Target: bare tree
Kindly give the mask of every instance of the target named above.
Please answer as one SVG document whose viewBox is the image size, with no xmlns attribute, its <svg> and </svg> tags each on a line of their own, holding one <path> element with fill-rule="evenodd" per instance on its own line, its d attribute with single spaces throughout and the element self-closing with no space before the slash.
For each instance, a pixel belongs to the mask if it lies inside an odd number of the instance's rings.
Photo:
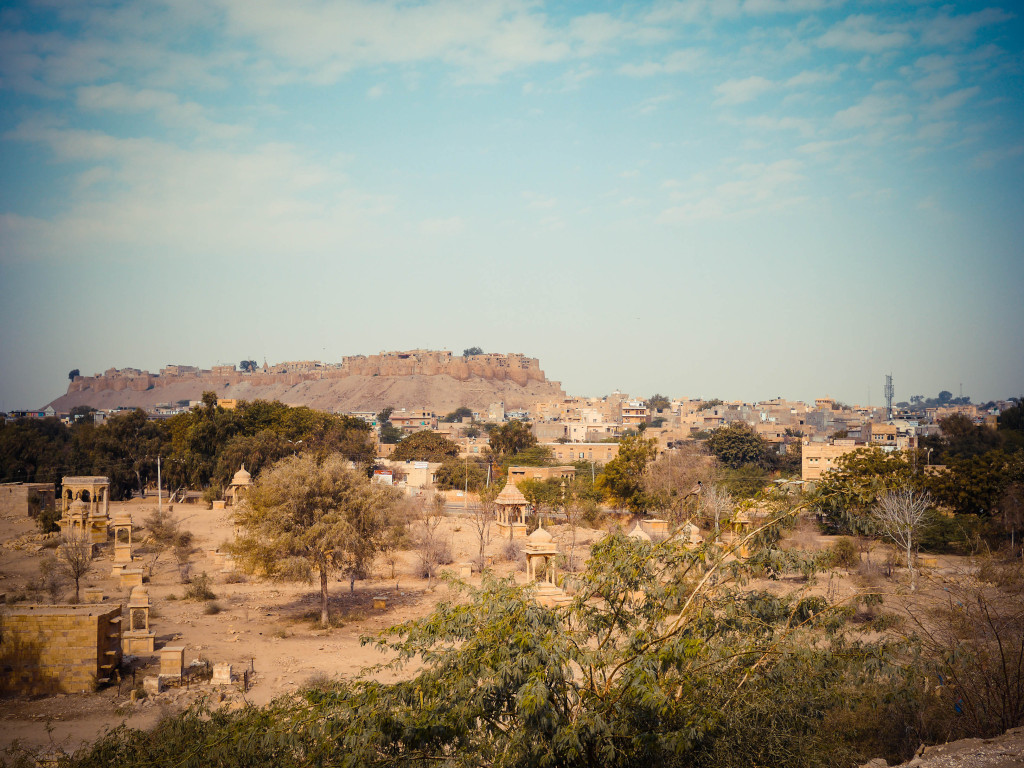
<svg viewBox="0 0 1024 768">
<path fill-rule="evenodd" d="M 680 524 L 691 517 L 699 505 L 700 489 L 713 481 L 715 458 L 707 455 L 697 443 L 687 442 L 662 454 L 655 462 L 649 464 L 643 478 L 644 488 L 650 499 L 653 507 L 675 524 Z"/>
<path fill-rule="evenodd" d="M 414 525 L 414 540 L 421 567 L 421 571 L 428 579 L 428 589 L 432 589 L 438 566 L 451 562 L 450 548 L 441 535 L 440 527 L 446 516 L 445 499 L 438 493 L 429 504 L 425 506 L 421 517 Z"/>
<path fill-rule="evenodd" d="M 573 497 L 566 504 L 564 509 L 566 516 L 566 521 L 570 529 L 570 543 L 569 552 L 566 559 L 566 569 L 571 572 L 575 572 L 577 568 L 575 553 L 578 529 L 582 521 L 596 510 L 597 504 L 592 500 Z"/>
<path fill-rule="evenodd" d="M 495 518 L 496 506 L 494 500 L 497 494 L 496 488 L 492 487 L 480 493 L 480 503 L 472 509 L 471 520 L 479 542 L 479 569 L 483 570 L 485 562 L 485 550 L 490 537 L 490 526 Z"/>
<path fill-rule="evenodd" d="M 931 504 L 931 496 L 926 492 L 921 492 L 909 487 L 903 487 L 887 493 L 880 497 L 873 513 L 880 525 L 884 534 L 905 552 L 907 567 L 910 574 L 912 591 L 916 589 L 914 562 L 919 539 L 919 532 L 924 522 L 926 513 Z"/>
<path fill-rule="evenodd" d="M 80 587 L 80 579 L 86 575 L 91 565 L 92 557 L 92 544 L 87 535 L 81 534 L 67 534 L 62 539 L 57 552 L 58 561 L 61 569 L 75 584 L 75 602 L 79 603 Z"/>
<path fill-rule="evenodd" d="M 704 486 L 698 498 L 701 515 L 709 523 L 713 523 L 716 536 L 720 533 L 720 520 L 734 509 L 734 501 L 732 495 L 722 487 L 715 485 L 713 486 Z"/>
</svg>

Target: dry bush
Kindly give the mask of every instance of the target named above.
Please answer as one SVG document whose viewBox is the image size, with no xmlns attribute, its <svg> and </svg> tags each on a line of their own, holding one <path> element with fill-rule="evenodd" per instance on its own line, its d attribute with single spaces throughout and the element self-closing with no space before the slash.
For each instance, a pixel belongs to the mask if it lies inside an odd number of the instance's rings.
<svg viewBox="0 0 1024 768">
<path fill-rule="evenodd" d="M 1018 592 L 1024 589 L 1024 562 L 1014 557 L 1001 556 L 1003 553 L 987 554 L 980 559 L 977 575 L 979 580 L 1007 591 Z"/>
<path fill-rule="evenodd" d="M 514 562 L 521 559 L 522 551 L 522 545 L 514 539 L 507 539 L 504 544 L 501 551 L 501 556 L 505 561 Z"/>
<path fill-rule="evenodd" d="M 213 600 L 217 597 L 211 588 L 211 578 L 204 572 L 200 575 L 192 578 L 185 590 L 184 599 L 199 601 L 206 601 Z"/>
<path fill-rule="evenodd" d="M 817 524 L 801 514 L 796 520 L 794 527 L 782 541 L 781 546 L 785 549 L 793 549 L 807 551 L 816 551 L 819 546 L 818 540 L 819 532 Z"/>
<path fill-rule="evenodd" d="M 922 647 L 925 657 L 941 684 L 937 693 L 953 711 L 960 713 L 958 732 L 953 738 L 965 736 L 991 737 L 1024 722 L 1024 596 L 1018 587 L 1011 591 L 990 588 L 965 579 L 959 582 L 950 581 L 943 588 L 921 596 L 920 600 L 907 607 L 908 627 Z"/>
<path fill-rule="evenodd" d="M 837 568 L 854 569 L 860 564 L 860 552 L 858 547 L 854 541 L 849 537 L 840 537 L 831 545 L 827 553 L 827 563 L 829 567 Z"/>
</svg>

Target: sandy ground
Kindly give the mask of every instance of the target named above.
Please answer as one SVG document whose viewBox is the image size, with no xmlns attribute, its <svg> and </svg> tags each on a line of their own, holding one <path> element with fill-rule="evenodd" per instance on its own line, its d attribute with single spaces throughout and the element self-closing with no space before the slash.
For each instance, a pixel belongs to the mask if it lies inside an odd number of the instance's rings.
<svg viewBox="0 0 1024 768">
<path fill-rule="evenodd" d="M 71 750 L 122 722 L 134 727 L 151 727 L 160 716 L 181 708 L 200 695 L 211 695 L 228 706 L 262 704 L 300 687 L 313 676 L 345 677 L 387 660 L 375 647 L 362 645 L 360 639 L 412 618 L 426 615 L 438 601 L 453 597 L 444 583 L 429 589 L 426 580 L 413 576 L 417 559 L 413 551 L 398 551 L 394 578 L 390 578 L 391 563 L 378 562 L 370 580 L 357 582 L 353 593 L 347 581 L 331 580 L 331 617 L 341 617 L 340 625 L 324 631 L 315 625 L 319 617 L 319 585 L 259 581 L 251 578 L 235 584 L 212 552 L 233 539 L 230 511 L 208 510 L 201 506 L 176 505 L 172 515 L 195 536 L 196 550 L 190 562 L 192 574 L 208 573 L 220 612 L 208 614 L 208 603 L 186 600 L 177 562 L 170 552 L 157 553 L 147 541 L 147 531 L 140 525 L 156 506 L 155 497 L 111 504 L 111 517 L 128 512 L 133 515 L 136 560 L 152 569 L 147 583 L 152 601 L 151 628 L 156 634 L 156 646 L 184 645 L 186 666 L 195 660 L 232 664 L 235 673 L 251 670 L 252 687 L 243 693 L 240 684 L 228 690 L 200 684 L 131 703 L 132 674 L 95 694 L 0 699 L 0 718 L 4 732 L 0 748 L 14 743 Z M 44 547 L 34 520 L 23 517 L 0 518 L 0 594 L 6 593 L 9 600 L 27 596 L 26 602 L 55 602 L 39 588 L 40 561 L 53 551 Z M 442 524 L 441 533 L 450 540 L 455 564 L 473 559 L 479 548 L 476 531 L 456 505 Z M 103 587 L 106 602 L 127 602 L 128 594 L 111 575 L 112 551 L 100 551 L 81 587 Z M 157 673 L 157 657 L 133 660 L 135 681 Z M 498 560 L 494 570 L 526 580 L 513 564 Z M 505 543 L 494 529 L 487 550 L 498 553 Z M 602 534 L 588 530 L 577 533 L 581 545 Z M 73 584 L 66 584 L 57 601 L 65 601 L 73 595 Z M 386 598 L 386 609 L 374 608 L 374 598 Z M 554 528 L 555 536 L 568 542 L 568 532 Z M 385 671 L 374 676 L 385 681 L 392 673 Z M 469 583 L 480 584 L 480 574 L 474 573 Z"/>
<path fill-rule="evenodd" d="M 252 687 L 243 693 L 241 684 L 228 688 L 199 683 L 131 703 L 129 696 L 134 680 L 157 673 L 158 658 L 136 658 L 124 679 L 94 694 L 0 699 L 1 748 L 17 742 L 36 748 L 73 750 L 120 723 L 145 728 L 203 695 L 224 706 L 241 706 L 246 702 L 261 704 L 297 689 L 314 676 L 342 677 L 358 675 L 364 668 L 387 660 L 374 647 L 361 645 L 360 638 L 412 618 L 426 615 L 438 601 L 453 597 L 444 584 L 428 590 L 425 580 L 413 576 L 417 559 L 413 551 L 399 551 L 392 579 L 390 563 L 378 563 L 372 580 L 358 582 L 352 594 L 347 582 L 331 581 L 331 609 L 342 625 L 326 630 L 318 628 L 319 592 L 314 585 L 247 580 L 236 584 L 212 552 L 230 541 L 234 534 L 228 511 L 207 510 L 202 506 L 177 505 L 172 514 L 194 535 L 196 548 L 190 563 L 193 574 L 209 573 L 219 613 L 208 613 L 208 603 L 185 600 L 178 564 L 169 552 L 158 554 L 148 542 L 142 521 L 157 505 L 153 497 L 112 505 L 111 516 L 130 511 L 135 525 L 136 560 L 152 569 L 148 584 L 153 605 L 151 627 L 156 634 L 156 647 L 184 644 L 186 665 L 195 660 L 232 664 L 235 673 L 251 670 Z M 0 518 L 0 593 L 33 601 L 53 602 L 46 593 L 38 590 L 40 561 L 53 550 L 44 548 L 33 519 Z M 442 524 L 456 563 L 473 559 L 479 550 L 474 527 L 456 505 Z M 126 603 L 128 594 L 110 574 L 112 551 L 103 549 L 81 586 L 103 587 L 106 601 Z M 856 577 L 828 575 L 816 578 L 811 590 L 839 600 L 864 586 Z M 782 545 L 807 550 L 823 549 L 832 542 L 807 524 L 792 533 Z M 780 592 L 804 587 L 797 578 L 749 585 Z M 580 554 L 603 532 L 580 528 L 577 541 Z M 566 526 L 551 526 L 562 552 L 567 552 L 570 533 Z M 522 582 L 526 577 L 512 564 L 497 557 L 495 569 L 500 575 L 515 572 Z M 487 551 L 498 554 L 505 544 L 494 527 Z M 374 608 L 374 598 L 386 598 L 386 609 Z M 65 586 L 61 600 L 73 594 L 72 584 Z M 475 571 L 469 582 L 479 584 L 480 576 Z M 392 672 L 375 673 L 385 681 Z M 881 562 L 885 555 L 874 553 L 873 558 Z"/>
</svg>

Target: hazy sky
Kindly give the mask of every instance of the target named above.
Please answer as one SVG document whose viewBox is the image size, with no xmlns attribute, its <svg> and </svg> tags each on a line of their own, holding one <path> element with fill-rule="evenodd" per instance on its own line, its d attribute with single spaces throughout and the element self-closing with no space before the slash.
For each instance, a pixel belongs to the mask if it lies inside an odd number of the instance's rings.
<svg viewBox="0 0 1024 768">
<path fill-rule="evenodd" d="M 688 0 L 647 3 L 489 1 L 154 0 L 130 2 L 41 0 L 3 5 L 0 19 L 0 409 L 36 407 L 63 393 L 72 367 L 88 375 L 108 368 L 316 358 L 414 348 L 524 352 L 574 394 L 630 393 L 753 399 L 822 396 L 880 404 L 884 373 L 894 373 L 897 401 L 946 389 L 984 400 L 1024 392 L 1024 24 L 1017 3 L 806 0 Z"/>
</svg>

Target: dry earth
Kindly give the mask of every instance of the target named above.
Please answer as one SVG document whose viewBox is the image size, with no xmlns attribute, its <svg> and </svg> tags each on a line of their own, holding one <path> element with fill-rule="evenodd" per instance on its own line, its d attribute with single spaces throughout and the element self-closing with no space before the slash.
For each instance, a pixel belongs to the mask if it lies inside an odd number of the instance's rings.
<svg viewBox="0 0 1024 768">
<path fill-rule="evenodd" d="M 159 403 L 171 403 L 181 400 L 199 400 L 204 390 L 214 390 L 222 398 L 277 400 L 292 405 L 304 405 L 320 410 L 343 412 L 368 410 L 377 411 L 387 406 L 430 409 L 441 415 L 463 406 L 481 410 L 500 400 L 509 408 L 526 408 L 538 402 L 565 398 L 565 394 L 558 382 L 529 381 L 525 387 L 512 382 L 474 377 L 462 382 L 448 375 L 416 375 L 404 376 L 374 376 L 356 375 L 343 378 L 306 381 L 290 386 L 284 383 L 258 387 L 246 381 L 234 384 L 201 379 L 175 382 L 166 386 L 143 391 L 113 390 L 68 392 L 49 403 L 59 412 L 65 412 L 76 406 L 85 405 L 100 409 L 111 409 L 119 406 L 150 408 Z"/>
<path fill-rule="evenodd" d="M 331 583 L 331 613 L 344 619 L 339 626 L 325 631 L 314 624 L 319 614 L 319 593 L 312 585 L 248 580 L 234 584 L 212 552 L 228 543 L 234 534 L 228 511 L 207 510 L 201 506 L 177 505 L 172 514 L 195 537 L 196 551 L 191 561 L 192 574 L 209 573 L 220 613 L 210 613 L 206 603 L 185 600 L 178 566 L 171 553 L 156 553 L 140 526 L 155 507 L 154 497 L 113 504 L 111 514 L 132 513 L 138 559 L 152 568 L 148 586 L 154 606 L 150 623 L 157 636 L 157 648 L 169 643 L 186 646 L 186 665 L 195 660 L 232 664 L 235 671 L 253 670 L 251 689 L 244 693 L 239 685 L 225 691 L 202 683 L 130 703 L 131 676 L 94 694 L 0 699 L 1 748 L 16 741 L 32 747 L 72 750 L 120 723 L 144 728 L 201 696 L 212 696 L 224 705 L 261 704 L 295 690 L 314 676 L 354 676 L 366 667 L 386 660 L 374 647 L 361 645 L 360 638 L 412 618 L 426 615 L 438 601 L 452 597 L 445 584 L 428 590 L 425 580 L 415 577 L 416 555 L 411 551 L 399 551 L 392 578 L 390 563 L 378 563 L 374 580 L 357 582 L 354 593 L 341 581 Z M 0 591 L 11 599 L 50 600 L 39 588 L 40 561 L 49 554 L 33 520 L 23 517 L 0 517 Z M 865 587 L 865 576 L 842 573 L 820 576 L 809 586 L 796 578 L 750 584 L 780 592 L 802 588 L 840 600 Z M 450 538 L 454 562 L 470 561 L 479 550 L 473 525 L 455 505 L 443 525 L 444 535 Z M 102 552 L 81 585 L 103 587 L 107 601 L 126 602 L 128 594 L 111 575 L 111 552 Z M 823 549 L 832 542 L 806 523 L 783 540 L 783 546 L 811 550 Z M 156 658 L 134 660 L 136 678 L 155 673 Z M 581 553 L 604 532 L 581 528 L 577 542 Z M 498 555 L 495 570 L 500 574 L 514 573 L 521 582 L 525 577 L 515 563 L 502 562 Z M 551 526 L 562 552 L 567 552 L 570 533 L 566 526 Z M 959 567 L 954 558 L 945 558 L 933 572 L 938 577 Z M 898 585 L 873 572 L 868 581 L 898 592 Z M 487 551 L 499 555 L 505 544 L 493 530 Z M 386 609 L 374 609 L 376 597 L 386 598 Z M 880 563 L 885 556 L 875 551 L 871 559 Z M 481 583 L 476 572 L 469 583 Z M 375 673 L 378 679 L 387 679 L 387 673 Z M 65 586 L 62 599 L 73 593 Z"/>
</svg>

